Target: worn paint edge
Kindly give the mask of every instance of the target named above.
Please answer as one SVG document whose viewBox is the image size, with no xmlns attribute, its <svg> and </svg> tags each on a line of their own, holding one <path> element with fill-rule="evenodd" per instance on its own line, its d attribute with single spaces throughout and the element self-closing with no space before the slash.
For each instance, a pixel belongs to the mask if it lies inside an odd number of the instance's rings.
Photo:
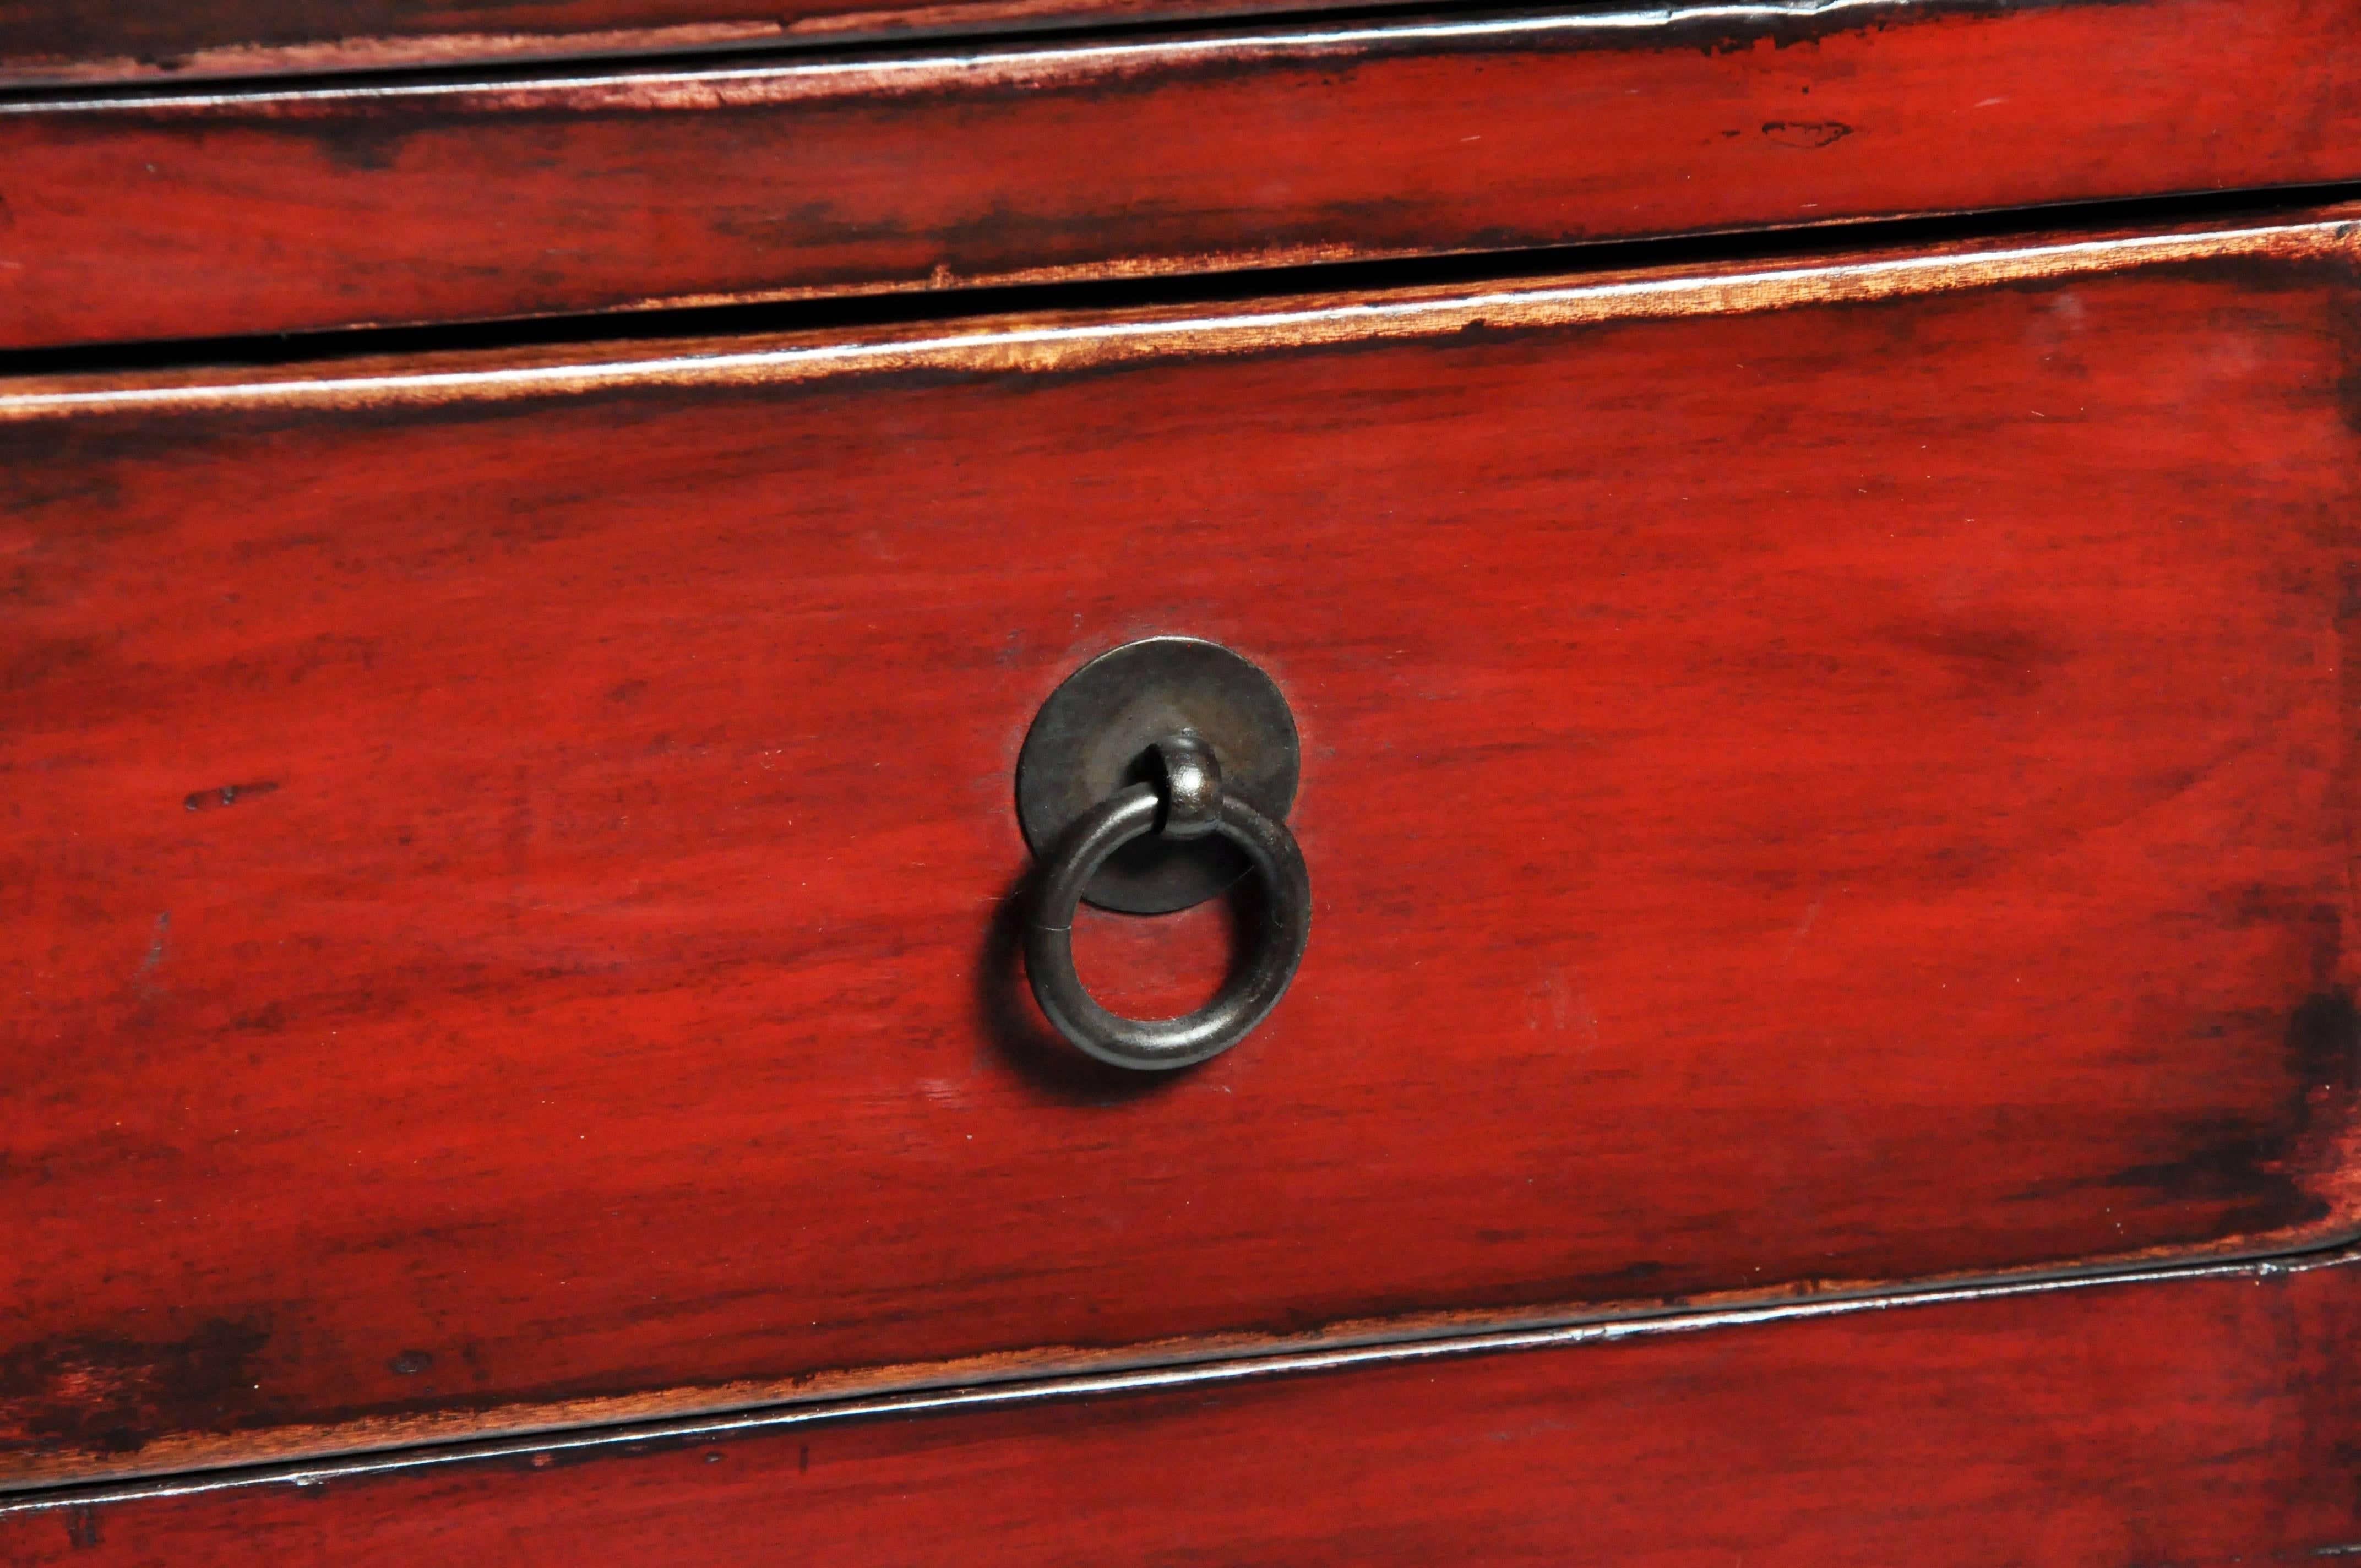
<svg viewBox="0 0 2361 1568">
<path fill-rule="evenodd" d="M 1176 26 L 1250 26 L 1255 11 L 1342 8 L 1355 0 L 1311 0 L 1310 5 L 1249 4 L 1207 12 L 1176 11 L 1148 0 L 1076 12 L 1049 0 L 949 0 L 938 4 L 818 14 L 785 22 L 753 20 L 582 31 L 376 35 L 270 46 L 222 45 L 202 48 L 163 65 L 134 57 L 81 60 L 49 55 L 0 63 L 0 91 L 26 92 L 115 85 L 122 95 L 26 106 L 80 110 L 140 104 L 216 104 L 372 91 L 330 87 L 159 93 L 148 86 L 157 79 L 252 79 L 297 73 L 577 63 L 604 56 L 857 41 L 876 48 L 931 33 L 1147 21 Z M 1709 19 L 1773 22 L 1813 17 L 1860 5 L 1909 14 L 1968 11 L 1975 0 L 1822 0 L 1787 4 L 1757 0 L 1752 4 L 1648 8 L 1623 14 L 1622 30 L 1676 26 L 1700 12 Z M 684 67 L 670 72 L 620 69 L 573 79 L 605 85 L 615 82 L 711 79 L 724 69 Z M 1347 29 L 1221 36 L 1232 44 L 1321 47 Z M 1029 53 L 1065 59 L 1095 48 L 1103 54 L 1159 51 L 1159 41 L 1124 46 L 1034 47 Z M 993 51 L 979 44 L 971 54 L 929 56 L 928 66 L 969 65 L 1023 47 Z M 1412 23 L 1398 28 L 1372 23 L 1351 32 L 1389 38 L 1417 27 L 1476 27 L 1480 24 Z M 796 64 L 729 68 L 734 77 L 778 79 L 796 71 Z M 1609 26 L 1596 13 L 1556 18 L 1595 30 Z M 444 83 L 443 91 L 498 90 L 495 83 Z M 868 64 L 898 64 L 888 56 Z"/>
<path fill-rule="evenodd" d="M 2323 1257 L 2352 1246 L 2361 1256 L 2361 1223 L 2347 1217 L 2322 1226 L 2201 1244 L 2163 1245 L 2073 1261 L 1883 1279 L 1806 1278 L 1770 1288 L 1734 1288 L 1679 1297 L 1439 1310 L 1333 1321 L 1296 1333 L 1221 1330 L 1107 1347 L 1038 1345 L 937 1359 L 615 1394 L 439 1409 L 230 1431 L 178 1432 L 152 1441 L 132 1455 L 101 1457 L 85 1451 L 66 1453 L 0 1475 L 0 1504 L 12 1495 L 46 1496 L 56 1488 L 118 1485 L 210 1472 L 246 1473 L 278 1464 L 329 1464 L 349 1457 L 574 1431 L 591 1431 L 795 1409 L 840 1409 L 845 1402 L 1245 1361 L 1598 1326 L 1779 1310 L 1801 1304 L 1870 1303 L 2070 1281 L 2097 1283 L 2131 1272 L 2230 1271 L 2265 1262 Z"/>
<path fill-rule="evenodd" d="M 342 1458 L 96 1486 L 78 1486 L 0 1499 L 0 1518 L 278 1486 L 305 1487 L 542 1453 L 593 1456 L 642 1445 L 751 1436 L 858 1420 L 1003 1409 L 1079 1398 L 1191 1389 L 1255 1380 L 1486 1355 L 1560 1349 L 2061 1293 L 2230 1280 L 2261 1282 L 2361 1263 L 2361 1248 L 2336 1252 L 2235 1264 L 2155 1269 L 1693 1313 L 1544 1329 L 1488 1332 L 1404 1343 L 1296 1352 L 1212 1363 L 894 1395 L 742 1413 L 677 1419 Z"/>
<path fill-rule="evenodd" d="M 980 86 L 1185 65 L 1192 60 L 1235 56 L 1312 57 L 1388 44 L 1454 44 L 1546 37 L 1645 33 L 1720 23 L 1734 26 L 1813 20 L 1851 13 L 1912 17 L 1973 9 L 1981 0 L 1724 0 L 1713 3 L 1599 12 L 1215 34 L 1123 43 L 998 49 L 753 66 L 558 76 L 522 82 L 448 82 L 119 95 L 0 104 L 0 117 L 119 113 L 205 112 L 437 99 L 480 110 L 540 107 L 555 95 L 579 110 L 700 110 L 777 103 L 818 93 L 895 92 L 946 83 Z"/>
<path fill-rule="evenodd" d="M 1748 313 L 1999 287 L 2159 266 L 2257 256 L 2290 262 L 2350 254 L 2361 221 L 2344 214 L 2283 225 L 2085 240 L 1775 268 L 1723 274 L 1637 275 L 1468 294 L 1257 309 L 1191 318 L 1104 319 L 1075 323 L 983 325 L 973 331 L 927 336 L 743 348 L 686 349 L 643 357 L 412 372 L 390 372 L 0 393 L 0 423 L 115 412 L 423 407 L 653 389 L 750 388 L 891 372 L 1059 373 L 1135 360 L 1213 356 L 1442 336 L 1471 329 L 1534 330 L 1625 321 Z"/>
<path fill-rule="evenodd" d="M 199 79 L 251 78 L 313 72 L 382 71 L 454 66 L 523 65 L 629 53 L 680 52 L 773 43 L 801 29 L 774 22 L 750 20 L 572 31 L 354 36 L 279 45 L 233 44 L 205 46 L 159 60 L 126 55 L 77 59 L 62 55 L 27 55 L 0 63 L 0 92 L 28 92 L 115 84 L 135 92 L 156 78 Z"/>
</svg>

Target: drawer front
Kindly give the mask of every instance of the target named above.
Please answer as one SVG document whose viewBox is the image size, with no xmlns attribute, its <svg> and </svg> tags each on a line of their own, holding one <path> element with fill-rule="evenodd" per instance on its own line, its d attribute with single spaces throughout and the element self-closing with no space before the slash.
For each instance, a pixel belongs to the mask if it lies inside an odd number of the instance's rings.
<svg viewBox="0 0 2361 1568">
<path fill-rule="evenodd" d="M 30 102 L 0 107 L 0 347 L 244 334 L 1323 262 L 2361 178 L 2361 6 L 2351 0 L 2088 0 L 2062 5 L 1885 4 L 1704 8 L 1649 16 L 1588 12 L 1510 21 L 1290 29 L 1254 35 L 496 83 L 464 82 Z"/>
<path fill-rule="evenodd" d="M 2361 1336 L 2361 1278 L 2351 1257 L 2307 1265 L 1578 1331 L 1482 1346 L 1370 1352 L 1240 1376 L 1238 1367 L 998 1393 L 515 1446 L 478 1457 L 430 1454 L 207 1485 L 171 1484 L 0 1506 L 0 1554 L 28 1568 L 246 1559 L 258 1551 L 287 1564 L 561 1563 L 594 1560 L 719 1567 L 794 1560 L 817 1564 L 937 1561 L 948 1541 L 964 1563 L 1025 1565 L 1218 1561 L 1277 1564 L 1609 1562 L 1656 1568 L 1743 1561 L 1773 1566 L 2037 1563 L 2048 1568 L 2336 1560 L 2361 1538 L 2350 1473 Z"/>
<path fill-rule="evenodd" d="M 16 1260 L 1 1398 L 8 1474 L 25 1480 L 1029 1371 L 1449 1328 L 1471 1311 L 1546 1321 L 1704 1299 L 2325 1243 L 2352 1228 L 2353 300 L 2347 218 L 2273 228 L 1536 286 L 1480 296 L 1301 302 L 1206 317 L 1013 323 L 927 339 L 640 347 L 631 358 L 349 366 L 145 384 L 18 383 L 0 401 L 9 607 L 0 873 L 12 892 L 0 1255 Z M 1046 1036 L 1015 963 L 1030 861 L 1011 802 L 1017 751 L 1045 696 L 1091 655 L 1149 632 L 1211 637 L 1261 663 L 1294 706 L 1315 917 L 1295 989 L 1252 1039 L 1191 1074 L 1137 1078 L 1082 1062 Z M 1084 972 L 1132 1012 L 1176 1011 L 1213 982 L 1229 927 L 1213 904 L 1174 917 L 1086 917 Z"/>
</svg>

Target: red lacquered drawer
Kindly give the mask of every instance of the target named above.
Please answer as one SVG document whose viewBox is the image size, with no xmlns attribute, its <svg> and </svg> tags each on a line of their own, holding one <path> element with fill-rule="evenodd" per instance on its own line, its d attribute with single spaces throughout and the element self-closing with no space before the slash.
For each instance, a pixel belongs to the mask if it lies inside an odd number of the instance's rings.
<svg viewBox="0 0 2361 1568">
<path fill-rule="evenodd" d="M 7 560 L 0 872 L 9 888 L 0 1256 L 12 1260 L 0 1387 L 6 1475 L 28 1482 L 993 1376 L 1936 1278 L 2323 1244 L 2352 1230 L 2353 239 L 2338 213 L 2279 227 L 1536 284 L 1485 294 L 1288 301 L 1201 315 L 1017 321 L 877 341 L 749 341 L 7 387 L 0 395 L 0 544 Z M 1017 752 L 1045 696 L 1087 658 L 1150 632 L 1216 639 L 1270 672 L 1298 722 L 1313 926 L 1293 991 L 1245 1044 L 1188 1074 L 1098 1069 L 1047 1036 L 1014 961 L 1030 859 L 1011 803 Z M 1170 918 L 1086 917 L 1084 969 L 1114 1003 L 1174 1012 L 1213 983 L 1227 927 L 1212 904 Z"/>
<path fill-rule="evenodd" d="M 1520 247 L 2361 178 L 2361 6 L 2353 0 L 2153 0 L 2003 5 L 1895 3 L 1742 6 L 1316 27 L 719 68 L 36 100 L 0 107 L 0 347 L 219 335 L 1005 282 L 1121 277 Z"/>
<path fill-rule="evenodd" d="M 566 1563 L 592 1560 L 719 1567 L 795 1560 L 818 1564 L 939 1560 L 1016 1565 L 1206 1560 L 1283 1564 L 1612 1562 L 1660 1568 L 1738 1561 L 1772 1565 L 2036 1563 L 2053 1568 L 2334 1561 L 2361 1542 L 2350 1472 L 2361 1293 L 2351 1256 L 2300 1265 L 1571 1331 L 873 1404 L 285 1472 L 70 1494 L 0 1508 L 0 1549 L 11 1563 L 92 1567 L 266 1557 L 279 1564 Z"/>
</svg>

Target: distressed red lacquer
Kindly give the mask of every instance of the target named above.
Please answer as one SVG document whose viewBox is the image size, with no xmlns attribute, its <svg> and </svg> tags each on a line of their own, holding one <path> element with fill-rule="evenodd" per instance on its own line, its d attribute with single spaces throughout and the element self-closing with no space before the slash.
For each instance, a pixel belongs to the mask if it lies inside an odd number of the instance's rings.
<svg viewBox="0 0 2361 1568">
<path fill-rule="evenodd" d="M 2352 1226 L 2355 287 L 2340 219 L 2296 230 L 1795 269 L 1776 279 L 1636 278 L 1485 300 L 1277 302 L 1214 321 L 1015 323 L 853 358 L 742 342 L 522 363 L 475 360 L 0 389 L 0 884 L 10 889 L 0 1013 L 0 1473 L 18 1481 L 170 1467 L 1101 1362 L 1169 1361 L 1290 1337 L 1429 1332 L 1464 1314 L 1554 1319 L 1701 1298 L 2319 1244 Z M 1152 631 L 1217 639 L 1273 673 L 1302 730 L 1299 832 L 1318 904 L 1301 974 L 1266 1025 L 1201 1071 L 1143 1079 L 1092 1069 L 1044 1036 L 1013 957 L 1029 863 L 1012 803 L 1016 754 L 1041 699 L 1091 655 Z M 1094 918 L 1080 933 L 1087 975 L 1118 1006 L 1176 1009 L 1213 983 L 1226 927 L 1214 905 L 1169 919 Z"/>
<path fill-rule="evenodd" d="M 1207 271 L 2361 179 L 2361 5 L 2353 0 L 2070 0 L 1941 4 L 1674 7 L 1668 14 L 1581 9 L 1554 17 L 1286 27 L 1235 33 L 686 71 L 30 102 L 0 108 L 0 347 L 620 310 L 641 305 Z"/>
<path fill-rule="evenodd" d="M 1246 1379 L 1198 1376 L 1086 1398 L 1046 1399 L 524 1451 L 474 1462 L 393 1461 L 375 1475 L 322 1473 L 174 1495 L 96 1495 L 0 1509 L 0 1553 L 27 1568 L 268 1560 L 278 1564 L 566 1564 L 597 1560 L 689 1566 L 940 1561 L 1016 1568 L 1127 1562 L 1249 1562 L 1279 1565 L 1617 1563 L 1644 1568 L 2037 1564 L 2051 1568 L 2336 1562 L 2361 1550 L 2361 1511 L 2349 1481 L 2361 1348 L 2361 1276 L 2337 1263 L 1727 1322 L 1550 1349 L 1371 1360 L 1326 1372 Z"/>
</svg>

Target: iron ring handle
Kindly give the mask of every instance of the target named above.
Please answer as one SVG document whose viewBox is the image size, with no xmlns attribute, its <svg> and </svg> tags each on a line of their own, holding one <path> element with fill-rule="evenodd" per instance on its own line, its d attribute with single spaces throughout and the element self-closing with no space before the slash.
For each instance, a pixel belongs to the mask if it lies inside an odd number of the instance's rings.
<svg viewBox="0 0 2361 1568">
<path fill-rule="evenodd" d="M 1076 820 L 1048 860 L 1026 943 L 1027 968 L 1033 992 L 1048 1018 L 1070 1042 L 1098 1060 L 1137 1070 L 1169 1070 L 1199 1063 L 1235 1045 L 1268 1015 L 1290 985 L 1307 946 L 1312 908 L 1308 872 L 1298 843 L 1285 826 L 1220 787 L 1218 767 L 1192 737 L 1160 743 L 1170 784 L 1164 793 L 1145 783 L 1123 789 Z M 1178 1019 L 1143 1020 L 1118 1015 L 1103 1007 L 1082 985 L 1073 960 L 1071 926 L 1083 890 L 1107 859 L 1125 845 L 1159 829 L 1182 837 L 1217 834 L 1241 848 L 1266 886 L 1268 914 L 1249 965 L 1204 1006 Z"/>
</svg>

